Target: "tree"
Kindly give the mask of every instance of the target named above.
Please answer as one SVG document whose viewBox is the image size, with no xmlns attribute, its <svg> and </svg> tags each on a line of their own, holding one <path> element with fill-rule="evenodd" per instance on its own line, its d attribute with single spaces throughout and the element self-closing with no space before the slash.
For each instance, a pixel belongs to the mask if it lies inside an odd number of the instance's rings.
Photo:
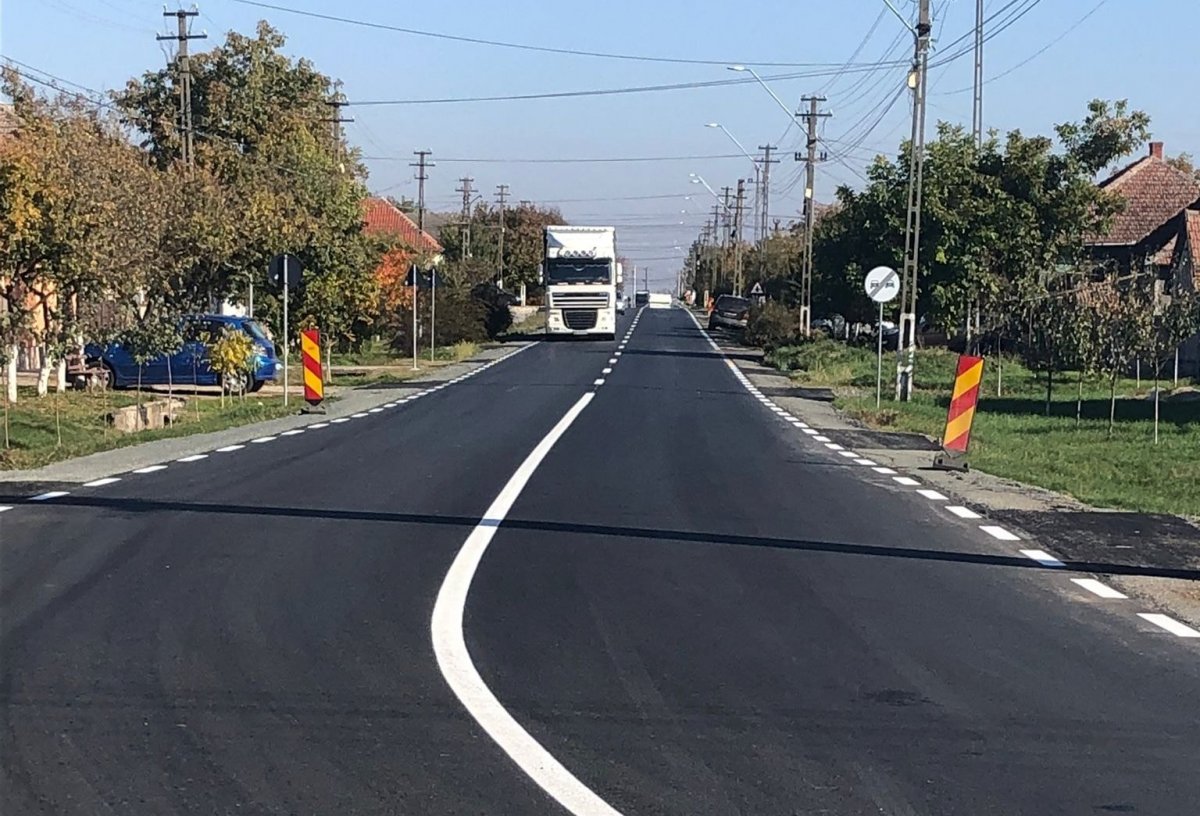
<svg viewBox="0 0 1200 816">
<path fill-rule="evenodd" d="M 1200 181 L 1200 169 L 1195 166 L 1192 155 L 1185 152 L 1173 157 L 1169 157 L 1165 160 L 1168 165 Z"/>
<path fill-rule="evenodd" d="M 225 328 L 209 348 L 209 365 L 221 378 L 221 403 L 224 408 L 225 393 L 238 394 L 243 400 L 250 383 L 250 373 L 252 369 L 254 356 L 254 343 L 247 333 L 238 329 Z"/>
</svg>

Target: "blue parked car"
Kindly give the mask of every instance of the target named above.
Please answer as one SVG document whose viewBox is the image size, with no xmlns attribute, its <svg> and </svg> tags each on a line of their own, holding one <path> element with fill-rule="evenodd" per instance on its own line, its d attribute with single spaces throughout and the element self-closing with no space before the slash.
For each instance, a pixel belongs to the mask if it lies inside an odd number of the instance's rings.
<svg viewBox="0 0 1200 816">
<path fill-rule="evenodd" d="M 198 315 L 184 318 L 180 328 L 185 342 L 179 352 L 153 359 L 143 366 L 140 373 L 142 385 L 181 385 L 222 386 L 228 393 L 256 392 L 268 381 L 275 379 L 281 367 L 272 339 L 253 318 L 213 315 Z M 223 378 L 208 365 L 208 350 L 203 338 L 218 338 L 223 330 L 241 330 L 254 340 L 255 353 L 251 372 L 232 378 Z M 136 387 L 139 381 L 139 367 L 129 352 L 117 342 L 106 347 L 91 343 L 84 349 L 87 361 L 99 360 L 107 370 L 110 384 L 115 388 Z"/>
</svg>

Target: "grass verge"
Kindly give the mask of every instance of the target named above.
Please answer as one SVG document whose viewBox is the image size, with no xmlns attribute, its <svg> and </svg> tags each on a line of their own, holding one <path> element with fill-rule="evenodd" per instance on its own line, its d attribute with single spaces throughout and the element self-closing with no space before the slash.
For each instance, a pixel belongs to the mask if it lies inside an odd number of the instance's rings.
<svg viewBox="0 0 1200 816">
<path fill-rule="evenodd" d="M 1191 388 L 1161 396 L 1158 443 L 1154 442 L 1152 382 L 1119 380 L 1114 433 L 1109 437 L 1109 383 L 1101 378 L 1084 376 L 1081 393 L 1077 373 L 1058 373 L 1047 415 L 1045 374 L 1033 372 L 1011 359 L 1002 360 L 1003 396 L 997 396 L 997 361 L 988 358 L 979 407 L 972 432 L 970 460 L 974 469 L 1061 492 L 1096 506 L 1148 512 L 1165 512 L 1200 517 L 1200 402 Z M 832 387 L 836 406 L 872 427 L 917 432 L 940 438 L 944 426 L 956 355 L 941 349 L 922 350 L 918 354 L 913 401 L 899 404 L 888 397 L 894 377 L 894 356 L 884 356 L 884 400 L 880 409 L 875 408 L 876 359 L 872 350 L 819 341 L 800 347 L 786 347 L 769 355 L 767 360 L 807 385 Z"/>
<path fill-rule="evenodd" d="M 294 404 L 285 409 L 281 397 L 248 395 L 243 399 L 228 399 L 224 408 L 217 397 L 190 397 L 176 424 L 166 428 L 124 435 L 110 428 L 106 416 L 116 408 L 137 403 L 137 394 L 133 392 L 94 393 L 73 391 L 37 398 L 33 389 L 21 388 L 16 403 L 9 406 L 9 447 L 0 447 L 0 469 L 26 469 L 39 467 L 58 461 L 153 440 L 216 431 L 291 414 L 299 408 Z M 166 395 L 146 393 L 142 399 L 148 401 Z"/>
</svg>

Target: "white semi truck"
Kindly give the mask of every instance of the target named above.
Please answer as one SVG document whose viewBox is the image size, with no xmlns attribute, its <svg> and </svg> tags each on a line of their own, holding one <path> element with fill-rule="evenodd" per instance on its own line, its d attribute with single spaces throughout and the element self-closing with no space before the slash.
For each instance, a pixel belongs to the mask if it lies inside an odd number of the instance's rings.
<svg viewBox="0 0 1200 816">
<path fill-rule="evenodd" d="M 617 330 L 617 309 L 618 287 L 622 284 L 623 270 L 617 259 L 614 227 L 550 225 L 544 229 L 544 257 L 541 269 L 542 281 L 545 287 L 546 334 L 593 335 L 613 339 Z"/>
</svg>

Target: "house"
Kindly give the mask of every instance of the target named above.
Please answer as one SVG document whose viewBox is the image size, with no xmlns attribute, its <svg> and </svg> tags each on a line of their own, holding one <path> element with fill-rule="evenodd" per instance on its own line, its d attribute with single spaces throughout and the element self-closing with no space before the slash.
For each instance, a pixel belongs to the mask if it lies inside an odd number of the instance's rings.
<svg viewBox="0 0 1200 816">
<path fill-rule="evenodd" d="M 1120 196 L 1125 205 L 1104 234 L 1092 236 L 1087 245 L 1093 259 L 1121 277 L 1147 273 L 1157 295 L 1169 295 L 1175 291 L 1200 292 L 1200 180 L 1164 160 L 1163 142 L 1150 142 L 1147 154 L 1100 183 L 1101 188 Z M 1181 350 L 1181 368 L 1200 374 L 1200 340 L 1193 338 Z"/>
<path fill-rule="evenodd" d="M 404 284 L 410 264 L 420 258 L 439 263 L 444 248 L 432 235 L 420 229 L 414 221 L 391 202 L 376 196 L 363 200 L 363 218 L 364 230 L 367 234 L 397 239 L 403 246 L 391 250 L 383 257 L 375 271 L 375 277 L 384 293 L 385 309 L 394 310 L 407 302 Z"/>
</svg>

